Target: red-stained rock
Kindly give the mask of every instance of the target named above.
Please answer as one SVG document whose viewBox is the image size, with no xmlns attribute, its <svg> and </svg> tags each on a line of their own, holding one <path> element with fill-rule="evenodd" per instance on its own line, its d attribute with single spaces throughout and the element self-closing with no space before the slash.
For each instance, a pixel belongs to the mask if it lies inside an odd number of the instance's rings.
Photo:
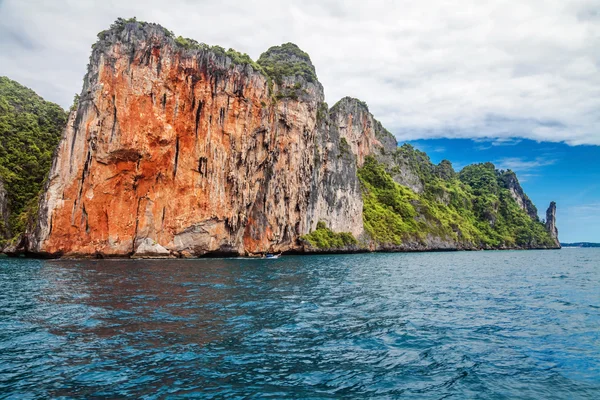
<svg viewBox="0 0 600 400">
<path fill-rule="evenodd" d="M 271 251 L 301 250 L 299 237 L 314 228 L 320 219 L 336 231 L 348 231 L 359 237 L 363 231 L 361 194 L 355 167 L 375 148 L 384 147 L 375 132 L 373 118 L 367 111 L 333 111 L 319 118 L 324 98 L 321 85 L 299 76 L 286 77 L 270 86 L 267 76 L 247 64 L 235 64 L 230 57 L 208 48 L 188 49 L 178 45 L 159 25 L 130 23 L 104 33 L 103 39 L 94 46 L 79 105 L 71 115 L 52 166 L 46 191 L 40 206 L 38 226 L 29 243 L 29 251 L 38 254 L 76 256 L 125 256 L 140 253 L 150 257 L 154 247 L 164 256 L 163 248 L 178 256 L 197 256 L 209 253 L 250 254 Z M 339 142 L 344 137 L 353 153 L 340 155 Z M 276 93 L 293 93 L 277 99 Z"/>
</svg>

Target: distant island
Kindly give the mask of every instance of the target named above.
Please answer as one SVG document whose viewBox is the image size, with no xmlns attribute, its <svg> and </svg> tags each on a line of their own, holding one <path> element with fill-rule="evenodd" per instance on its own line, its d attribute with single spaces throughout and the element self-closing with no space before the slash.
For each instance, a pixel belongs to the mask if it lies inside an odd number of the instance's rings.
<svg viewBox="0 0 600 400">
<path fill-rule="evenodd" d="M 576 242 L 574 243 L 561 243 L 561 246 L 564 247 L 578 247 L 585 248 L 600 247 L 600 243 L 582 242 Z"/>
<path fill-rule="evenodd" d="M 364 102 L 347 96 L 329 108 L 309 55 L 292 43 L 271 47 L 255 61 L 245 54 L 180 37 L 159 25 L 130 19 L 119 19 L 107 30 L 99 33 L 91 55 L 81 94 L 77 95 L 69 113 L 8 78 L 0 78 L 0 248 L 7 255 L 54 257 L 197 257 L 207 255 L 260 255 L 268 252 L 313 253 L 503 249 L 559 249 L 555 202 L 551 203 L 541 221 L 536 207 L 524 192 L 514 171 L 497 169 L 492 163 L 473 164 L 456 172 L 449 160 L 434 165 L 426 154 L 407 144 L 399 145 L 394 136 L 375 119 Z"/>
</svg>

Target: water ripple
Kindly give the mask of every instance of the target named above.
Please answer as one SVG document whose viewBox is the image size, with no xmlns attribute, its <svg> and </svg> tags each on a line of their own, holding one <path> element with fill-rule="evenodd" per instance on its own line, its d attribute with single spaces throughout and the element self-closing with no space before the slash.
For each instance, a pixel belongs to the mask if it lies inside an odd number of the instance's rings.
<svg viewBox="0 0 600 400">
<path fill-rule="evenodd" d="M 545 399 L 600 398 L 600 249 L 579 249 L 575 251 L 517 252 L 492 252 L 285 257 L 277 260 L 230 259 L 147 261 L 44 261 L 0 258 L 0 398 L 313 398 L 512 398 Z"/>
</svg>

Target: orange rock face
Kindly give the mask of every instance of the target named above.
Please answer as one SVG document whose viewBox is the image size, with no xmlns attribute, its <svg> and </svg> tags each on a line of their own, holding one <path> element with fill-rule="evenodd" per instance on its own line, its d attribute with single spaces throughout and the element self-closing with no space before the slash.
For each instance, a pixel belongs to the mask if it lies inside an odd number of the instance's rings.
<svg viewBox="0 0 600 400">
<path fill-rule="evenodd" d="M 362 201 L 356 174 L 356 157 L 338 157 L 340 137 L 346 137 L 361 161 L 373 146 L 382 146 L 374 135 L 372 126 L 352 130 L 352 114 L 337 118 L 347 120 L 347 134 L 328 118 L 318 121 L 317 112 L 323 101 L 322 86 L 299 78 L 287 77 L 273 87 L 274 92 L 295 88 L 298 95 L 274 101 L 266 76 L 246 64 L 233 64 L 231 59 L 207 49 L 187 50 L 180 47 L 157 26 L 133 23 L 120 32 L 110 32 L 107 38 L 95 45 L 79 106 L 72 114 L 55 158 L 40 210 L 38 228 L 30 244 L 32 252 L 51 255 L 151 256 L 155 255 L 196 256 L 211 253 L 250 254 L 271 251 L 301 250 L 299 237 L 314 228 L 319 220 L 325 220 L 335 231 L 349 231 L 359 237 L 362 232 Z"/>
</svg>

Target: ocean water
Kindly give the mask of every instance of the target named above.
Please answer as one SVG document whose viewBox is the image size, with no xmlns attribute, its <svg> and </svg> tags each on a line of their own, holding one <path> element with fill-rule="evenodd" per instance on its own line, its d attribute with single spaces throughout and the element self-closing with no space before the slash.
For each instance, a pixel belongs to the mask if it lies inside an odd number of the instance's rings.
<svg viewBox="0 0 600 400">
<path fill-rule="evenodd" d="M 48 261 L 0 258 L 0 398 L 282 398 L 555 399 L 600 399 L 600 249 L 564 249 L 560 251 L 528 251 L 290 256 L 275 260 L 221 259 L 150 261 Z"/>
</svg>

